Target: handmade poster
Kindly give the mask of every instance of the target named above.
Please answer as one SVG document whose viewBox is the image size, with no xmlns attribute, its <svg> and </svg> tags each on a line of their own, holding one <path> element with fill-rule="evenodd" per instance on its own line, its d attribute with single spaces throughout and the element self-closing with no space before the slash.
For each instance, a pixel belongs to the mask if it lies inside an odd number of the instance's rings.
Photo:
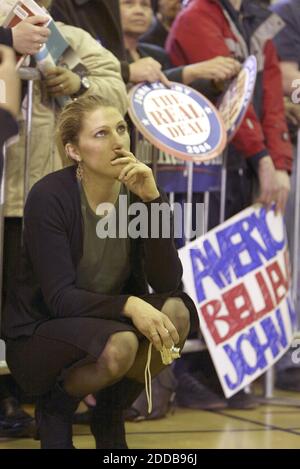
<svg viewBox="0 0 300 469">
<path fill-rule="evenodd" d="M 185 290 L 193 298 L 198 310 L 200 327 L 221 383 L 225 396 L 229 398 L 264 373 L 287 351 L 292 341 L 296 322 L 296 317 L 291 298 L 291 277 L 287 241 L 283 218 L 272 210 L 267 211 L 264 207 L 258 205 L 248 208 L 211 231 L 180 249 L 180 256 L 183 266 L 184 275 L 183 279 Z"/>
</svg>

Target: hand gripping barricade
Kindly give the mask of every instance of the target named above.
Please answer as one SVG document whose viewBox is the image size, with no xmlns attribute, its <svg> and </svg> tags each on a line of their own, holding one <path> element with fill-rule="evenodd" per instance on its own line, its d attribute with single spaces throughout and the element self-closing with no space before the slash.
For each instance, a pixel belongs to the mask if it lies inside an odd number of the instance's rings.
<svg viewBox="0 0 300 469">
<path fill-rule="evenodd" d="M 37 69 L 29 67 L 19 68 L 19 75 L 22 80 L 27 81 L 27 101 L 26 114 L 25 137 L 25 157 L 24 180 L 24 203 L 25 203 L 29 190 L 30 155 L 30 144 L 32 124 L 33 89 L 34 80 L 40 80 L 40 73 Z M 4 157 L 0 197 L 0 276 L 0 323 L 1 325 L 2 301 L 3 270 L 4 221 L 5 190 L 6 152 L 4 148 Z M 2 364 L 2 371 L 7 372 L 6 365 L 4 361 L 5 353 L 4 343 L 0 340 L 0 372 Z"/>
</svg>

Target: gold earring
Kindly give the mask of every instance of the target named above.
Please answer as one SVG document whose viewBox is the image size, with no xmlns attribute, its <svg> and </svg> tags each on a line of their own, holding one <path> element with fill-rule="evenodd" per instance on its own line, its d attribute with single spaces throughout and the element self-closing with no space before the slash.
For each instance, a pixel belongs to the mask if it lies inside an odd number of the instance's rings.
<svg viewBox="0 0 300 469">
<path fill-rule="evenodd" d="M 84 172 L 83 169 L 81 161 L 80 163 L 79 161 L 77 167 L 76 171 L 76 175 L 77 179 L 81 182 L 83 180 L 83 176 Z"/>
</svg>

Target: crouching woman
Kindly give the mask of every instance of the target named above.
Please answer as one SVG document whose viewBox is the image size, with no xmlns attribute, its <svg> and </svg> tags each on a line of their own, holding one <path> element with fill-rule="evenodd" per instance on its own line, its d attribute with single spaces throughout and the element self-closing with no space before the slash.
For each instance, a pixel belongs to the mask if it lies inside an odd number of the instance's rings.
<svg viewBox="0 0 300 469">
<path fill-rule="evenodd" d="M 91 393 L 96 396 L 97 405 L 94 409 L 91 426 L 97 448 L 127 448 L 122 413 L 135 399 L 144 387 L 144 374 L 150 341 L 153 345 L 151 372 L 154 377 L 163 367 L 160 352 L 163 346 L 169 349 L 176 344 L 181 348 L 189 331 L 196 323 L 196 310 L 190 298 L 178 289 L 182 274 L 182 268 L 172 237 L 162 237 L 162 228 L 166 228 L 166 217 L 157 237 L 127 236 L 118 232 L 111 236 L 99 237 L 100 207 L 109 207 L 105 217 L 113 217 L 118 226 L 120 196 L 127 196 L 128 209 L 133 202 L 139 202 L 147 209 L 146 224 L 156 223 L 149 216 L 153 204 L 160 204 L 164 199 L 157 187 L 151 170 L 131 153 L 126 123 L 118 110 L 111 104 L 98 97 L 82 97 L 66 106 L 60 117 L 59 134 L 67 154 L 73 160 L 74 165 L 46 176 L 33 187 L 28 197 L 25 209 L 22 265 L 14 291 L 10 293 L 3 321 L 3 333 L 7 346 L 7 362 L 16 380 L 26 392 L 37 396 L 36 419 L 42 448 L 72 448 L 72 418 L 81 398 Z M 148 293 L 148 283 L 152 288 L 154 293 Z M 167 224 L 173 224 L 170 214 Z"/>
</svg>

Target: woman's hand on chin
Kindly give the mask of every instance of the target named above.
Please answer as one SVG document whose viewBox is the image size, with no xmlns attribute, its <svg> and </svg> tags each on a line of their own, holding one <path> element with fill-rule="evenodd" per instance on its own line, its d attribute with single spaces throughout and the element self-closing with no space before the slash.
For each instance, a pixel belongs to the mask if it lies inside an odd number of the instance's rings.
<svg viewBox="0 0 300 469">
<path fill-rule="evenodd" d="M 121 182 L 132 192 L 142 199 L 143 202 L 149 202 L 159 197 L 159 192 L 157 188 L 151 168 L 137 160 L 133 153 L 123 149 L 114 150 L 119 157 L 115 159 L 110 163 L 114 166 L 120 166 L 120 173 L 118 179 Z"/>
</svg>

